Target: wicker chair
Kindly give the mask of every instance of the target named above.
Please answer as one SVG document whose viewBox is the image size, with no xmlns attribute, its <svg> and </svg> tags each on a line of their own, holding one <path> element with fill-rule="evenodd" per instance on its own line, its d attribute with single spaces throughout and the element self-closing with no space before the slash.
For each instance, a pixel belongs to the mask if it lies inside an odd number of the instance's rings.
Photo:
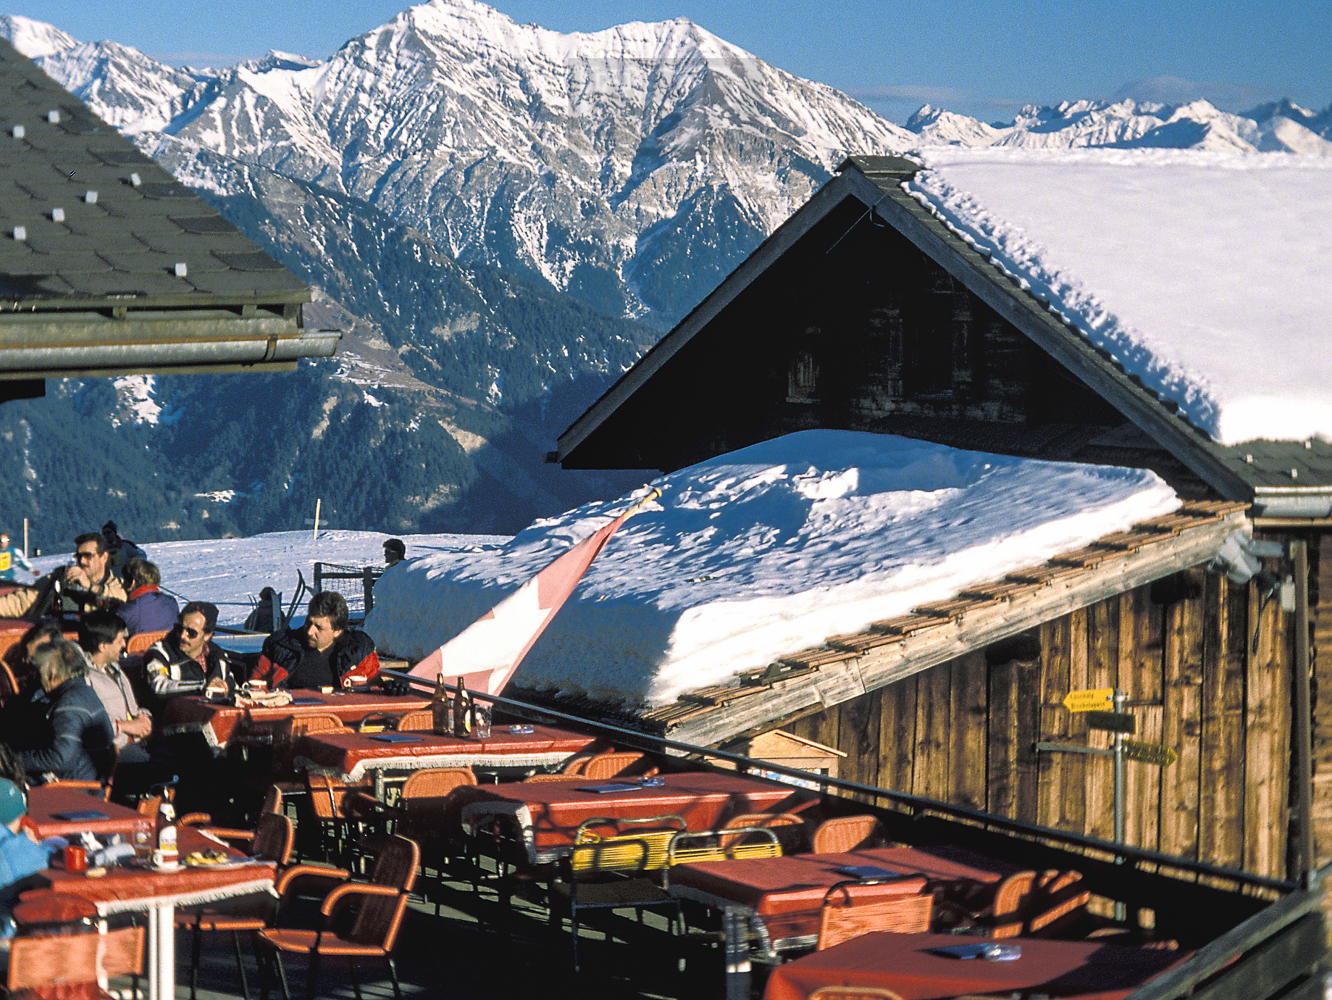
<svg viewBox="0 0 1332 1000">
<path fill-rule="evenodd" d="M 878 819 L 872 815 L 865 814 L 834 818 L 825 821 L 813 832 L 811 848 L 813 853 L 842 853 L 877 844 L 883 838 L 883 829 Z"/>
</svg>

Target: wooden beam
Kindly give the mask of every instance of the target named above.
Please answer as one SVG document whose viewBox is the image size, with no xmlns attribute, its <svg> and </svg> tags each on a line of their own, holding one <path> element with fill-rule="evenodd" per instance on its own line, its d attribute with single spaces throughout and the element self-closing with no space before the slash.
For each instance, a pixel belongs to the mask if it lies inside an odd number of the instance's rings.
<svg viewBox="0 0 1332 1000">
<path fill-rule="evenodd" d="M 1045 622 L 1184 569 L 1209 561 L 1227 537 L 1247 523 L 1241 513 L 1232 514 L 1135 552 L 1119 554 L 1101 566 L 1043 588 L 1024 599 L 984 605 L 947 623 L 856 655 L 850 653 L 815 670 L 773 683 L 766 693 L 707 710 L 668 727 L 669 736 L 701 745 L 712 745 L 752 729 L 765 728 L 802 714 L 815 706 L 829 707 L 1007 638 Z"/>
</svg>

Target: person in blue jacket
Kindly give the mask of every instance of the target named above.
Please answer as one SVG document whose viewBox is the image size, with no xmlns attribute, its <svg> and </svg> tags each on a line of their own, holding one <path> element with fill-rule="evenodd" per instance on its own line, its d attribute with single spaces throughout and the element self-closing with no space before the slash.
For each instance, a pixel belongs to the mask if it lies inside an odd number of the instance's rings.
<svg viewBox="0 0 1332 1000">
<path fill-rule="evenodd" d="M 49 855 L 47 849 L 35 842 L 21 826 L 21 821 L 27 810 L 26 798 L 22 790 L 12 781 L 0 777 L 0 939 L 7 939 L 13 936 L 15 927 L 12 915 L 12 908 L 20 893 L 29 887 L 30 876 L 48 866 Z"/>
<path fill-rule="evenodd" d="M 33 571 L 21 549 L 11 545 L 10 536 L 4 532 L 0 532 L 0 580 L 30 583 L 38 574 Z"/>
<path fill-rule="evenodd" d="M 176 625 L 180 607 L 176 599 L 160 590 L 161 576 L 157 565 L 145 559 L 131 558 L 124 566 L 121 576 L 128 600 L 116 610 L 125 623 L 128 637 L 145 632 L 168 631 Z"/>
<path fill-rule="evenodd" d="M 78 648 L 63 638 L 54 640 L 36 651 L 33 659 L 44 694 L 44 701 L 32 703 L 45 707 L 47 727 L 43 744 L 20 752 L 19 758 L 30 778 L 51 774 L 54 779 L 107 781 L 115 760 L 113 726 L 96 692 L 87 681 L 88 664 Z"/>
</svg>

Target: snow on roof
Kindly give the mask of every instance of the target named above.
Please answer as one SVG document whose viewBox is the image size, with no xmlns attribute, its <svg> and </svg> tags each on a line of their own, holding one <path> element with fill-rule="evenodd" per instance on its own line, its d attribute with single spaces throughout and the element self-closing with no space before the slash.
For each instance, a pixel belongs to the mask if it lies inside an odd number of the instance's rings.
<svg viewBox="0 0 1332 1000">
<path fill-rule="evenodd" d="M 1262 438 L 1278 440 L 1332 439 L 1332 351 L 1328 350 L 1332 286 L 1332 161 L 1281 154 L 1238 155 L 1172 150 L 1063 150 L 957 149 L 928 148 L 917 154 L 927 167 L 904 185 L 906 190 L 1043 300 L 1053 303 L 1065 319 L 1165 399 L 1175 402 L 1188 422 L 1225 445 Z"/>
<path fill-rule="evenodd" d="M 1177 508 L 1180 500 L 1150 471 L 1038 461 L 959 450 L 894 436 L 814 429 L 763 443 L 669 474 L 656 482 L 664 495 L 620 528 L 514 676 L 516 684 L 634 705 L 663 705 L 687 690 L 720 683 L 791 652 L 954 594 L 969 584 L 998 577 Z M 427 655 L 631 501 L 622 499 L 585 505 L 556 518 L 537 522 L 505 544 L 468 553 L 444 552 L 396 567 L 379 581 L 367 627 L 381 647 L 413 660 Z"/>
</svg>

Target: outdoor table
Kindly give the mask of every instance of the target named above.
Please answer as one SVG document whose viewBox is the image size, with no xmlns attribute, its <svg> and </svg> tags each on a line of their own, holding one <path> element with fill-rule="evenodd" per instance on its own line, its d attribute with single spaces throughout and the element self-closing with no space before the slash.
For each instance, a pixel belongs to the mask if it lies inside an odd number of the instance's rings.
<svg viewBox="0 0 1332 1000">
<path fill-rule="evenodd" d="M 175 941 L 174 908 L 178 905 L 193 905 L 260 892 L 274 893 L 275 865 L 267 862 L 247 862 L 244 855 L 235 851 L 196 828 L 179 827 L 179 848 L 181 857 L 198 850 L 225 849 L 238 864 L 224 867 L 185 867 L 167 872 L 137 867 L 111 867 L 104 877 L 94 878 L 58 869 L 47 869 L 39 873 L 36 879 L 54 891 L 78 896 L 94 903 L 100 916 L 132 911 L 145 911 L 149 914 L 148 931 L 149 954 L 148 959 L 149 1000 L 175 1000 Z"/>
<path fill-rule="evenodd" d="M 730 909 L 740 918 L 755 918 L 748 921 L 768 953 L 781 948 L 812 946 L 817 940 L 822 904 L 827 890 L 837 883 L 862 878 L 918 875 L 922 877 L 867 886 L 858 892 L 858 898 L 919 894 L 929 880 L 949 882 L 995 883 L 1018 867 L 953 847 L 890 847 L 863 849 L 845 853 L 801 854 L 777 857 L 688 863 L 675 866 L 670 870 L 671 895 L 699 902 L 721 911 Z M 855 868 L 882 869 L 884 876 L 868 871 L 856 873 Z"/>
<path fill-rule="evenodd" d="M 597 742 L 596 736 L 544 725 L 533 725 L 531 733 L 513 733 L 507 725 L 496 725 L 489 737 L 483 739 L 448 736 L 421 731 L 372 733 L 338 732 L 318 732 L 299 737 L 294 746 L 294 765 L 299 769 L 336 773 L 349 782 L 358 782 L 370 771 L 375 783 L 375 796 L 382 799 L 384 771 L 478 766 L 487 767 L 539 768 L 557 766 Z"/>
<path fill-rule="evenodd" d="M 427 708 L 432 704 L 428 697 L 394 696 L 379 692 L 322 693 L 318 691 L 293 690 L 293 703 L 277 707 L 239 707 L 229 702 L 216 702 L 202 696 L 184 695 L 171 698 L 163 711 L 163 735 L 199 733 L 215 752 L 224 750 L 232 741 L 271 742 L 274 729 L 281 720 L 312 714 L 334 714 L 346 724 L 356 724 L 371 715 L 383 713 L 400 714 Z"/>
<path fill-rule="evenodd" d="M 662 785 L 640 786 L 637 778 L 597 780 L 574 776 L 565 781 L 469 786 L 453 791 L 464 832 L 469 835 L 492 819 L 505 818 L 514 822 L 521 836 L 529 862 L 534 865 L 554 860 L 567 853 L 578 826 L 585 820 L 596 817 L 638 819 L 671 814 L 682 816 L 689 831 L 713 830 L 732 815 L 752 812 L 795 811 L 815 801 L 813 793 L 770 781 L 727 772 L 681 772 L 661 775 Z"/>
<path fill-rule="evenodd" d="M 140 830 L 151 833 L 155 826 L 155 817 L 144 815 L 131 808 L 105 801 L 101 797 L 76 789 L 57 786 L 36 786 L 28 791 L 28 811 L 24 823 L 40 839 L 53 836 L 70 836 L 85 832 L 105 836 L 119 833 L 129 842 L 133 842 L 133 834 Z"/>
<path fill-rule="evenodd" d="M 1019 938 L 995 942 L 989 939 L 951 935 L 873 932 L 785 964 L 771 971 L 763 1000 L 804 1000 L 822 986 L 874 987 L 894 991 L 905 1000 L 932 1000 L 974 994 L 1023 996 L 1042 995 L 1063 1000 L 1119 1000 L 1150 979 L 1187 959 L 1192 952 L 1159 950 L 1093 942 Z M 932 950 L 963 945 L 998 943 L 1020 947 L 1020 957 L 1012 961 L 955 958 Z"/>
</svg>

